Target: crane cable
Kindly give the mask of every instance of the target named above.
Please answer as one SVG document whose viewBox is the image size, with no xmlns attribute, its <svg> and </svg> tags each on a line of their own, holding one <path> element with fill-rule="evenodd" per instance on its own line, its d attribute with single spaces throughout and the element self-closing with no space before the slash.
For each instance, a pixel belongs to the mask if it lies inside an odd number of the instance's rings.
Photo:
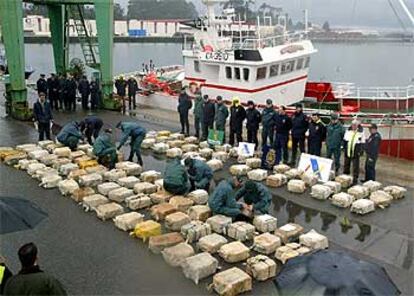
<svg viewBox="0 0 414 296">
<path fill-rule="evenodd" d="M 399 22 L 404 31 L 407 31 L 407 29 L 403 21 L 399 15 L 397 11 L 392 3 L 392 0 L 388 0 L 388 2 Z"/>
</svg>

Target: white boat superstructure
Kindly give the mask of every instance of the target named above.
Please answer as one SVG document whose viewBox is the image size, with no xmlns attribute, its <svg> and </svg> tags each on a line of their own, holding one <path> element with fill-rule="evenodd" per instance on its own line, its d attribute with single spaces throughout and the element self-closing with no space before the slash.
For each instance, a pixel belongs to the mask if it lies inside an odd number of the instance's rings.
<svg viewBox="0 0 414 296">
<path fill-rule="evenodd" d="M 203 0 L 208 9 L 208 16 L 203 22 L 192 43 L 185 43 L 183 53 L 186 83 L 196 83 L 203 86 L 202 93 L 214 98 L 219 95 L 228 100 L 235 96 L 239 96 L 243 103 L 252 100 L 259 104 L 265 104 L 266 99 L 272 98 L 275 103 L 289 105 L 302 100 L 304 95 L 311 55 L 316 52 L 310 40 L 306 38 L 306 32 L 290 34 L 278 27 L 273 27 L 274 36 L 269 36 L 269 27 L 261 28 L 259 22 L 256 28 L 256 36 L 236 39 L 225 33 L 231 25 L 235 23 L 234 15 L 232 10 L 224 10 L 225 15 L 215 16 L 214 4 L 228 2 L 224 0 Z"/>
</svg>

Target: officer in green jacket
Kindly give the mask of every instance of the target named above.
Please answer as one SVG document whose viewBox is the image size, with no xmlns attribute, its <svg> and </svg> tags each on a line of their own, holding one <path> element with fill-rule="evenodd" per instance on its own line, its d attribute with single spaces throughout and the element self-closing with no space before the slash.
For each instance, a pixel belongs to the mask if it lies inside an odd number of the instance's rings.
<svg viewBox="0 0 414 296">
<path fill-rule="evenodd" d="M 331 121 L 327 128 L 327 136 L 326 140 L 327 150 L 327 158 L 330 158 L 334 157 L 335 171 L 338 172 L 340 168 L 341 146 L 344 138 L 345 130 L 343 126 L 339 120 L 339 115 L 334 112 L 331 116 Z"/>
<path fill-rule="evenodd" d="M 79 124 L 75 121 L 74 121 L 67 123 L 61 130 L 56 137 L 59 142 L 68 147 L 72 150 L 75 150 L 79 142 L 83 137 L 82 133 L 80 132 L 80 128 Z"/>
<path fill-rule="evenodd" d="M 262 146 L 264 146 L 268 144 L 268 140 L 269 138 L 270 146 L 273 147 L 274 135 L 274 126 L 275 124 L 274 119 L 277 115 L 273 107 L 273 103 L 271 99 L 266 100 L 266 106 L 263 110 L 262 113 L 262 121 L 263 125 L 262 132 Z"/>
<path fill-rule="evenodd" d="M 200 132 L 202 120 L 203 112 L 203 98 L 201 93 L 201 89 L 200 89 L 198 90 L 197 90 L 195 99 L 194 104 L 194 112 L 193 110 L 194 118 L 194 123 L 195 133 L 195 137 L 200 138 Z"/>
<path fill-rule="evenodd" d="M 241 184 L 241 180 L 234 176 L 232 179 L 226 180 L 221 181 L 215 189 L 213 193 L 209 197 L 208 204 L 214 215 L 215 214 L 220 214 L 228 216 L 234 218 L 236 218 L 242 214 L 243 206 L 242 204 L 237 202 L 235 198 L 234 191 L 235 189 L 239 188 Z"/>
<path fill-rule="evenodd" d="M 95 141 L 93 145 L 93 152 L 98 158 L 98 163 L 105 165 L 109 162 L 108 168 L 111 169 L 115 168 L 115 165 L 117 161 L 117 152 L 116 147 L 114 143 L 111 138 L 112 133 L 112 129 L 106 129 L 103 134 L 99 135 Z"/>
<path fill-rule="evenodd" d="M 28 243 L 21 247 L 18 252 L 18 256 L 22 267 L 19 273 L 13 276 L 8 280 L 4 289 L 4 294 L 7 295 L 68 295 L 60 282 L 50 275 L 42 271 L 38 265 L 37 248 L 34 243 Z"/>
<path fill-rule="evenodd" d="M 226 121 L 229 115 L 229 113 L 228 109 L 225 105 L 221 96 L 217 96 L 216 101 L 217 101 L 216 105 L 215 118 L 215 124 L 216 130 L 221 131 L 223 131 L 224 134 L 223 139 L 223 145 L 225 142 L 225 131 Z"/>
<path fill-rule="evenodd" d="M 163 185 L 166 191 L 176 195 L 183 195 L 189 192 L 190 188 L 190 184 L 187 172 L 184 166 L 181 162 L 179 158 L 175 158 L 168 163 L 165 170 L 164 174 Z"/>
<path fill-rule="evenodd" d="M 235 198 L 238 202 L 242 197 L 246 205 L 247 211 L 255 215 L 268 214 L 269 207 L 271 203 L 272 197 L 270 192 L 267 187 L 262 184 L 249 180 L 248 180 L 240 190 L 236 193 Z"/>
<path fill-rule="evenodd" d="M 118 146 L 119 151 L 130 137 L 130 153 L 128 161 L 132 161 L 135 153 L 137 157 L 138 162 L 142 167 L 143 161 L 141 155 L 141 145 L 146 135 L 146 130 L 142 127 L 136 122 L 119 122 L 116 127 L 122 130 L 122 134 L 120 142 Z"/>
<path fill-rule="evenodd" d="M 210 183 L 213 178 L 213 172 L 211 168 L 204 162 L 200 160 L 191 158 L 190 157 L 185 159 L 185 164 L 189 177 L 191 185 L 191 191 L 198 189 L 202 189 L 208 192 L 210 187 Z"/>
</svg>

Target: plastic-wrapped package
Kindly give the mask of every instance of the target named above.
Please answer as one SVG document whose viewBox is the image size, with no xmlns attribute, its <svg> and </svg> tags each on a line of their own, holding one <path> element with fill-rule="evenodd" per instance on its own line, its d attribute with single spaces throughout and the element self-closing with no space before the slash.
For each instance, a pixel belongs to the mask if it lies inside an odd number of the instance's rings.
<svg viewBox="0 0 414 296">
<path fill-rule="evenodd" d="M 290 180 L 287 185 L 287 189 L 289 192 L 298 193 L 304 193 L 306 189 L 306 187 L 305 182 L 304 182 L 301 180 L 292 179 L 294 180 Z"/>
<path fill-rule="evenodd" d="M 218 253 L 226 262 L 230 263 L 234 263 L 243 261 L 250 257 L 250 249 L 243 244 L 242 242 L 236 241 L 224 245 L 219 248 Z"/>
<path fill-rule="evenodd" d="M 349 208 L 354 201 L 354 197 L 353 196 L 349 194 L 344 192 L 341 192 L 333 195 L 331 200 L 332 204 L 338 207 L 345 208 Z"/>
<path fill-rule="evenodd" d="M 387 186 L 382 190 L 388 193 L 395 199 L 400 199 L 404 197 L 407 191 L 408 190 L 400 186 Z"/>
<path fill-rule="evenodd" d="M 366 199 L 360 199 L 355 201 L 354 201 L 351 206 L 351 212 L 362 215 L 368 214 L 369 213 L 375 211 L 375 204 L 372 200 Z"/>
<path fill-rule="evenodd" d="M 246 268 L 246 272 L 250 275 L 255 279 L 259 281 L 265 281 L 276 276 L 276 272 L 277 266 L 275 261 L 266 256 L 262 255 L 258 255 L 256 256 L 248 259 L 247 262 Z"/>
<path fill-rule="evenodd" d="M 316 184 L 311 187 L 311 196 L 316 199 L 325 200 L 329 198 L 329 197 L 332 193 L 332 191 L 330 187 L 324 185 Z"/>
<path fill-rule="evenodd" d="M 277 218 L 267 214 L 263 214 L 265 215 L 259 215 L 254 217 L 253 221 L 253 225 L 255 226 L 258 231 L 263 232 L 272 232 L 276 230 L 277 228 Z"/>
<path fill-rule="evenodd" d="M 227 239 L 219 234 L 214 233 L 208 235 L 201 238 L 200 239 L 197 244 L 198 248 L 203 251 L 212 254 L 216 253 L 221 247 L 222 246 L 228 243 Z"/>
<path fill-rule="evenodd" d="M 194 256 L 195 252 L 192 246 L 186 243 L 180 243 L 176 245 L 171 247 L 166 248 L 161 252 L 163 257 L 167 264 L 173 267 L 181 266 L 185 259 L 189 257 Z"/>
<path fill-rule="evenodd" d="M 247 173 L 248 178 L 251 180 L 260 182 L 266 180 L 267 176 L 267 171 L 262 169 L 253 169 Z"/>
<path fill-rule="evenodd" d="M 313 250 L 318 250 L 325 249 L 329 247 L 328 239 L 327 237 L 320 234 L 314 230 L 312 228 L 312 230 L 306 233 L 299 236 L 299 242 L 300 244 L 310 248 Z"/>
<path fill-rule="evenodd" d="M 282 174 L 276 173 L 278 174 L 274 174 L 267 177 L 266 181 L 266 185 L 269 187 L 277 188 L 282 186 L 286 184 L 287 182 L 288 181 L 286 176 Z"/>
<path fill-rule="evenodd" d="M 214 274 L 218 267 L 218 261 L 212 256 L 208 252 L 204 252 L 187 258 L 183 260 L 182 266 L 183 272 L 185 276 L 193 281 L 197 284 L 200 280 L 210 276 Z"/>
<path fill-rule="evenodd" d="M 231 268 L 216 274 L 213 278 L 213 286 L 215 291 L 220 295 L 230 296 L 231 295 L 237 295 L 242 293 L 247 292 L 252 290 L 252 279 L 247 273 L 236 267 Z"/>
<path fill-rule="evenodd" d="M 268 255 L 273 253 L 275 252 L 277 248 L 281 246 L 281 240 L 278 236 L 268 233 L 264 233 L 254 237 L 253 250 L 254 250 L 259 253 Z"/>
</svg>

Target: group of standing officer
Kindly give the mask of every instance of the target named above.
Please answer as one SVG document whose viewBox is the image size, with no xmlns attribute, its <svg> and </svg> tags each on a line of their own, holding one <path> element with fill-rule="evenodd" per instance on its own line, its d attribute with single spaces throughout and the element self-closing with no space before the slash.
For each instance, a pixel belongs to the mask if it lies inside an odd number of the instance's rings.
<svg viewBox="0 0 414 296">
<path fill-rule="evenodd" d="M 121 99 L 122 100 L 122 104 L 123 112 L 127 111 L 126 110 L 126 103 L 125 101 L 127 97 L 129 110 L 131 110 L 136 109 L 137 105 L 136 100 L 136 96 L 139 90 L 139 88 L 138 83 L 136 79 L 132 77 L 130 77 L 126 81 L 123 76 L 120 76 L 119 78 L 115 80 L 115 86 L 117 94 Z"/>
</svg>

